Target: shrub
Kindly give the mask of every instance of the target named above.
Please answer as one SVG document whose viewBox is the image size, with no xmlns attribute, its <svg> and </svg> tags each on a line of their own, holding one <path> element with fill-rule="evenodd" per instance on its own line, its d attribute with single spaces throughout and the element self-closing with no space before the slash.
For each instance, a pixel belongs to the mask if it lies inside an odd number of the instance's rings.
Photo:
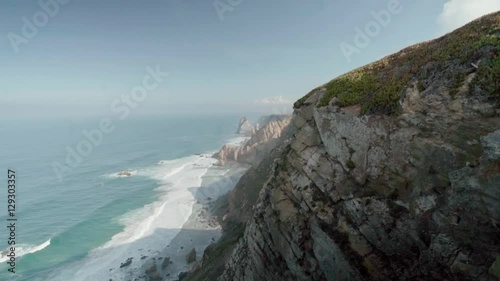
<svg viewBox="0 0 500 281">
<path fill-rule="evenodd" d="M 356 166 L 354 162 L 355 161 L 349 160 L 346 162 L 347 167 L 351 170 L 353 170 Z"/>
<path fill-rule="evenodd" d="M 343 107 L 357 104 L 361 104 L 363 114 L 371 113 L 398 114 L 398 102 L 410 82 L 418 78 L 417 88 L 421 91 L 425 89 L 422 81 L 435 78 L 431 75 L 445 71 L 449 66 L 453 75 L 443 78 L 450 86 L 450 93 L 455 95 L 465 78 L 464 69 L 470 68 L 470 64 L 479 60 L 484 60 L 471 86 L 476 87 L 498 101 L 500 97 L 500 60 L 498 54 L 500 50 L 500 14 L 496 13 L 484 17 L 470 23 L 459 29 L 440 38 L 409 47 L 373 63 L 354 70 L 335 79 L 326 84 L 326 92 L 317 105 L 318 107 L 327 106 L 335 97 L 337 105 Z M 296 102 L 295 106 L 300 107 L 312 92 Z M 428 71 L 423 67 L 431 63 L 432 70 Z"/>
<path fill-rule="evenodd" d="M 476 76 L 471 84 L 471 92 L 473 92 L 475 88 L 479 88 L 483 92 L 490 98 L 496 100 L 498 106 L 500 99 L 500 55 L 497 53 L 495 57 L 492 60 L 482 63 L 479 68 Z"/>
</svg>

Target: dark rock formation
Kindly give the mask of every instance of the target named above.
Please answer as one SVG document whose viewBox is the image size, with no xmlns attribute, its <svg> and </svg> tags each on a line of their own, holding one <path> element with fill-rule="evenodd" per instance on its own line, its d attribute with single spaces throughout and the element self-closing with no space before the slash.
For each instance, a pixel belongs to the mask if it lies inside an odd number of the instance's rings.
<svg viewBox="0 0 500 281">
<path fill-rule="evenodd" d="M 133 258 L 132 257 L 128 258 L 124 263 L 121 263 L 120 268 L 122 268 L 128 266 L 132 263 Z"/>
<path fill-rule="evenodd" d="M 161 269 L 166 269 L 169 265 L 173 263 L 170 258 L 171 257 L 165 257 L 163 261 L 161 267 L 163 268 Z"/>
<path fill-rule="evenodd" d="M 185 279 L 187 277 L 188 273 L 189 272 L 181 272 L 180 274 L 179 272 L 178 279 L 180 281 L 181 281 Z"/>
<path fill-rule="evenodd" d="M 118 176 L 126 176 L 128 177 L 132 175 L 130 171 L 126 171 L 126 170 L 124 171 L 120 171 L 118 174 Z"/>
<path fill-rule="evenodd" d="M 155 281 L 161 281 L 162 279 L 161 275 L 160 274 L 157 270 L 157 268 L 156 263 L 152 263 L 151 266 L 150 266 L 145 270 L 145 274 L 148 276 L 148 280 Z"/>
<path fill-rule="evenodd" d="M 189 265 L 190 264 L 196 261 L 196 251 L 194 247 L 186 256 L 186 261 Z"/>
</svg>

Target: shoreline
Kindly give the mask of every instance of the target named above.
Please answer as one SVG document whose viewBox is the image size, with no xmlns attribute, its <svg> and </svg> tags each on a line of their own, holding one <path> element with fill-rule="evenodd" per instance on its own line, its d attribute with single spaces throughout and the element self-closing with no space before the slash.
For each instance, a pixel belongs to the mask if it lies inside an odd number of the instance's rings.
<svg viewBox="0 0 500 281">
<path fill-rule="evenodd" d="M 154 254 L 142 259 L 145 260 L 138 273 L 145 272 L 145 275 L 129 276 L 138 280 L 160 280 L 173 281 L 178 280 L 179 273 L 190 271 L 192 267 L 201 259 L 204 251 L 209 245 L 218 241 L 222 234 L 222 229 L 217 220 L 216 216 L 212 215 L 211 209 L 216 200 L 221 196 L 233 189 L 243 174 L 248 170 L 248 166 L 233 162 L 223 167 L 214 165 L 208 169 L 206 173 L 202 178 L 202 183 L 195 194 L 196 202 L 193 206 L 191 214 L 178 233 L 164 248 Z M 186 257 L 193 248 L 196 252 L 196 261 L 190 264 L 187 263 Z"/>
<path fill-rule="evenodd" d="M 186 255 L 194 248 L 197 254 L 195 262 L 201 260 L 204 251 L 209 245 L 218 241 L 222 234 L 222 228 L 219 224 L 217 217 L 211 214 L 211 209 L 218 198 L 232 190 L 248 169 L 248 165 L 233 162 L 223 166 L 218 166 L 218 160 L 213 157 L 218 151 L 212 150 L 170 160 L 162 160 L 151 166 L 133 171 L 132 177 L 146 177 L 157 181 L 157 187 L 153 189 L 157 194 L 155 200 L 137 209 L 132 209 L 115 219 L 125 228 L 103 244 L 90 250 L 84 258 L 70 263 L 48 274 L 49 280 L 73 280 L 78 281 L 101 280 L 109 281 L 130 280 L 138 281 L 155 280 L 178 280 L 179 273 L 190 271 L 196 262 L 187 264 Z M 225 141 L 226 145 L 239 146 L 248 139 L 239 135 Z M 114 173 L 109 176 L 115 178 L 128 178 Z"/>
<path fill-rule="evenodd" d="M 170 161 L 160 161 L 154 169 L 159 184 L 156 190 L 160 195 L 154 202 L 124 214 L 119 220 L 127 225 L 123 231 L 114 235 L 111 240 L 100 246 L 91 250 L 82 261 L 78 261 L 60 271 L 54 272 L 49 276 L 51 280 L 68 280 L 63 276 L 70 277 L 76 281 L 101 280 L 111 281 L 128 280 L 140 281 L 151 280 L 178 280 L 178 274 L 189 270 L 195 263 L 190 264 L 186 263 L 186 255 L 194 248 L 198 254 L 196 260 L 200 260 L 206 247 L 218 240 L 222 233 L 221 228 L 216 218 L 210 215 L 210 209 L 216 199 L 232 190 L 240 178 L 249 169 L 247 165 L 236 163 L 224 166 L 216 165 L 217 161 L 211 152 L 196 154 L 183 158 Z M 185 171 L 179 173 L 180 165 Z M 129 220 L 135 221 L 130 225 Z M 168 258 L 171 262 L 164 262 Z"/>
</svg>

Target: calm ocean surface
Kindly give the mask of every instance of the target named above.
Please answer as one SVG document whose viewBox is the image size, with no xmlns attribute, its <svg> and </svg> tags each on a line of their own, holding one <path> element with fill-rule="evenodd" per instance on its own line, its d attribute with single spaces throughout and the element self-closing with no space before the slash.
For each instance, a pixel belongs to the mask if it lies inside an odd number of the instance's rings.
<svg viewBox="0 0 500 281">
<path fill-rule="evenodd" d="M 78 262 L 86 258 L 90 251 L 111 241 L 112 237 L 121 232 L 129 225 L 148 216 L 137 211 L 144 206 L 158 199 L 160 195 L 157 189 L 162 174 L 171 172 L 182 173 L 182 168 L 193 159 L 192 154 L 217 151 L 223 144 L 236 137 L 235 132 L 240 116 L 219 117 L 189 117 L 127 120 L 113 123 L 117 126 L 112 133 L 104 135 L 103 143 L 94 147 L 91 154 L 83 158 L 81 164 L 70 170 L 60 182 L 51 166 L 53 162 L 65 163 L 67 145 L 75 149 L 78 142 L 85 139 L 81 130 L 98 128 L 99 120 L 72 121 L 63 119 L 50 121 L 12 122 L 0 121 L 0 166 L 2 177 L 0 193 L 0 227 L 0 246 L 2 250 L 7 249 L 7 168 L 15 170 L 17 178 L 16 216 L 18 220 L 16 224 L 16 274 L 7 273 L 6 257 L 2 257 L 0 267 L 0 280 L 72 280 L 68 268 L 78 266 Z M 131 177 L 118 177 L 117 172 L 128 169 L 135 174 Z"/>
</svg>

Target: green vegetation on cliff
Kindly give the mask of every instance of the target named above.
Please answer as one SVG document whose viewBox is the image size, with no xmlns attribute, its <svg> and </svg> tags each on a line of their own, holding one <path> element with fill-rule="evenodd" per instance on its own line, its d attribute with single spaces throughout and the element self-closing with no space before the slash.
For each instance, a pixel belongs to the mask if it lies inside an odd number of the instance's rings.
<svg viewBox="0 0 500 281">
<path fill-rule="evenodd" d="M 469 90 L 470 94 L 500 101 L 500 12 L 484 17 L 438 39 L 418 44 L 404 49 L 397 53 L 338 77 L 324 85 L 313 90 L 294 104 L 296 108 L 301 107 L 311 95 L 324 88 L 325 92 L 317 104 L 318 107 L 326 106 L 332 102 L 341 107 L 359 104 L 364 114 L 380 113 L 385 114 L 395 114 L 398 110 L 398 103 L 406 88 L 416 86 L 420 91 L 436 89 L 441 86 L 447 87 L 451 95 L 456 94 L 464 81 L 467 75 L 476 71 L 476 75 Z M 444 79 L 440 79 L 441 85 L 432 84 L 436 77 L 442 75 Z"/>
<path fill-rule="evenodd" d="M 225 199 L 222 210 L 224 237 L 206 250 L 201 262 L 185 280 L 207 281 L 262 280 L 471 280 L 491 281 L 499 278 L 500 238 L 498 230 L 499 207 L 499 173 L 500 117 L 497 110 L 500 98 L 500 12 L 479 19 L 441 38 L 410 47 L 376 62 L 343 75 L 313 90 L 295 103 L 295 108 L 304 107 L 295 112 L 290 130 L 292 137 L 267 155 L 256 169 L 252 168 Z M 333 104 L 342 107 L 358 105 L 366 116 L 359 116 L 351 111 L 315 109 Z M 370 114 L 395 114 L 399 116 L 375 116 Z M 404 104 L 398 105 L 409 88 Z"/>
</svg>

